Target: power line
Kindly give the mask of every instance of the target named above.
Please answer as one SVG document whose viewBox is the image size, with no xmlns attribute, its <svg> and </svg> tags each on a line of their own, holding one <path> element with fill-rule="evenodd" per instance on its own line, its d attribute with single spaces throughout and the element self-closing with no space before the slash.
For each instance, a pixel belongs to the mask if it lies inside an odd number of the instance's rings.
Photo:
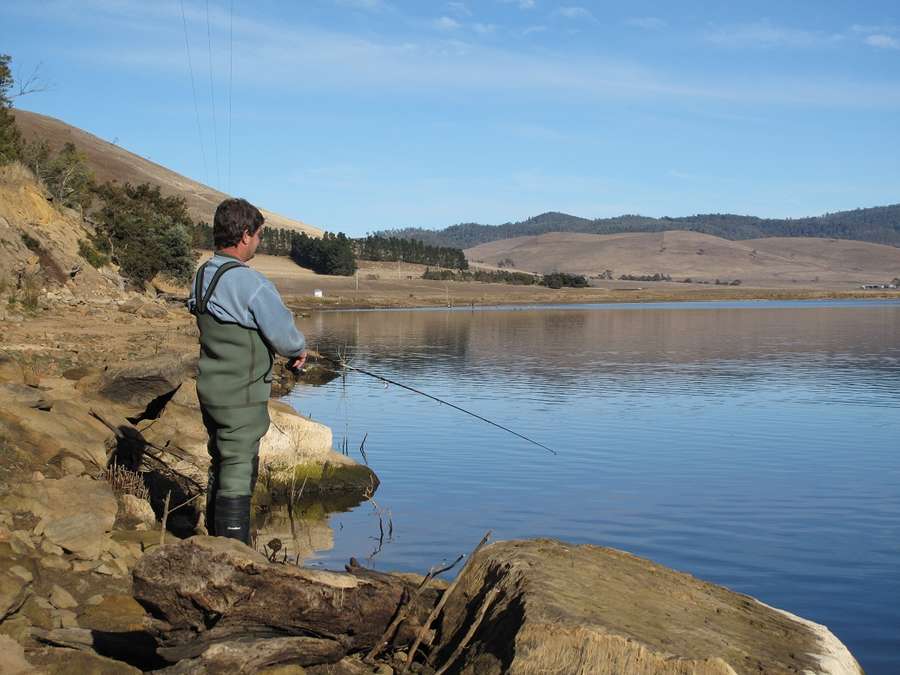
<svg viewBox="0 0 900 675">
<path fill-rule="evenodd" d="M 199 108 L 190 52 L 187 27 L 184 8 L 184 0 L 181 0 L 181 9 L 188 65 L 189 69 L 196 119 L 199 142 L 204 171 L 204 181 L 208 183 L 209 177 L 208 168 L 203 140 L 202 128 L 200 120 Z"/>
<path fill-rule="evenodd" d="M 233 28 L 234 0 L 231 0 L 230 5 L 229 40 L 229 87 L 228 110 L 228 164 L 227 191 L 231 195 L 231 178 L 232 156 L 232 103 L 233 81 Z"/>
<path fill-rule="evenodd" d="M 209 0 L 206 0 L 206 18 L 208 41 L 209 71 L 210 87 L 210 95 L 212 107 L 213 123 L 213 130 L 215 155 L 216 173 L 216 188 L 221 187 L 219 154 L 217 132 L 217 124 L 216 107 L 214 91 L 213 71 L 209 7 Z"/>
</svg>

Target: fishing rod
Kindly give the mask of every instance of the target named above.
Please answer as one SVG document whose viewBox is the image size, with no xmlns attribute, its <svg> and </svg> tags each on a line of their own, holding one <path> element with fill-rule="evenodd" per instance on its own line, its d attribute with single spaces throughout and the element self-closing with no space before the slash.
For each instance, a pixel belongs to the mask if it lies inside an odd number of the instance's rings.
<svg viewBox="0 0 900 675">
<path fill-rule="evenodd" d="M 319 362 L 325 361 L 338 367 L 324 366 L 336 373 L 340 373 L 345 370 L 351 370 L 378 380 L 404 389 L 450 407 L 509 433 L 549 452 L 554 455 L 558 455 L 557 451 L 537 441 L 476 413 L 415 388 L 366 370 L 351 365 L 342 359 L 334 358 L 319 354 Z M 301 371 L 294 370 L 296 375 Z"/>
</svg>

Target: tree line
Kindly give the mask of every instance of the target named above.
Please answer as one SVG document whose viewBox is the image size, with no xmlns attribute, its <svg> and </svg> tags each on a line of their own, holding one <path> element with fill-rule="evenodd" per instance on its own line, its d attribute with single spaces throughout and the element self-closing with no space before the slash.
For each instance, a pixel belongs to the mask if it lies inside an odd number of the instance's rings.
<svg viewBox="0 0 900 675">
<path fill-rule="evenodd" d="M 433 270 L 428 267 L 421 277 L 428 280 L 455 281 L 473 281 L 487 283 L 503 283 L 515 285 L 540 285 L 555 289 L 566 287 L 582 288 L 588 286 L 588 280 L 582 275 L 558 272 L 542 275 L 502 270 L 488 270 L 480 269 L 455 271 L 448 269 Z"/>
<path fill-rule="evenodd" d="M 900 246 L 900 204 L 830 213 L 815 217 L 788 219 L 769 219 L 731 214 L 701 214 L 684 217 L 667 217 L 655 218 L 632 214 L 608 218 L 589 219 L 558 212 L 549 212 L 518 222 L 510 222 L 499 225 L 487 225 L 476 223 L 461 223 L 436 231 L 413 227 L 376 232 L 378 236 L 418 239 L 435 246 L 458 247 L 464 249 L 492 241 L 523 236 L 532 236 L 553 232 L 566 232 L 600 234 L 615 234 L 633 232 L 659 232 L 673 230 L 693 231 L 733 240 L 775 237 L 809 237 L 847 239 Z"/>
<path fill-rule="evenodd" d="M 396 237 L 385 237 L 377 235 L 370 235 L 363 239 L 354 240 L 354 245 L 357 256 L 361 259 L 373 261 L 399 261 L 437 266 L 445 268 L 464 270 L 468 268 L 468 263 L 461 249 L 452 247 L 430 245 L 420 239 L 411 239 Z"/>
</svg>

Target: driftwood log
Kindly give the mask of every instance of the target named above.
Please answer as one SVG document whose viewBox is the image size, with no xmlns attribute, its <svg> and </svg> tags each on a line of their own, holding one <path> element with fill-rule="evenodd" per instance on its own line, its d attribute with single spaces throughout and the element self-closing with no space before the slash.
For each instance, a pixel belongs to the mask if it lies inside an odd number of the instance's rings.
<svg viewBox="0 0 900 675">
<path fill-rule="evenodd" d="M 394 635 L 394 644 L 410 644 L 439 597 L 438 589 L 416 593 L 416 581 L 349 565 L 346 573 L 315 570 L 275 563 L 237 541 L 211 537 L 195 537 L 147 552 L 134 570 L 134 596 L 157 620 L 158 654 L 171 663 L 223 651 L 222 645 L 276 638 L 297 637 L 311 638 L 308 642 L 294 641 L 280 644 L 292 662 L 321 663 L 335 662 L 348 653 L 369 650 L 378 642 L 401 609 L 406 616 Z M 277 661 L 278 655 L 256 653 L 256 663 Z M 229 659 L 236 658 L 240 650 L 227 649 Z M 297 650 L 312 652 L 301 660 L 296 654 Z M 408 607 L 403 604 L 405 598 L 414 598 Z"/>
</svg>

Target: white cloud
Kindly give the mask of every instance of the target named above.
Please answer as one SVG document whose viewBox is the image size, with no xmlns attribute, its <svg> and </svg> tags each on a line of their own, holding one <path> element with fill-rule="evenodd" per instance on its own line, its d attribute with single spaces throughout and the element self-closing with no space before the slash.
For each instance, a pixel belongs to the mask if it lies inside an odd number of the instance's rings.
<svg viewBox="0 0 900 675">
<path fill-rule="evenodd" d="M 884 34 L 874 34 L 866 37 L 864 41 L 868 45 L 879 48 L 894 49 L 900 49 L 900 39 Z"/>
<path fill-rule="evenodd" d="M 708 41 L 718 45 L 730 47 L 781 47 L 804 48 L 826 46 L 839 42 L 844 38 L 839 34 L 832 34 L 802 29 L 791 28 L 777 25 L 767 21 L 750 23 L 727 27 L 718 27 L 707 32 L 706 37 Z"/>
<path fill-rule="evenodd" d="M 522 30 L 522 35 L 527 36 L 532 34 L 544 32 L 547 30 L 547 26 L 543 25 L 536 25 L 530 26 Z"/>
<path fill-rule="evenodd" d="M 556 10 L 555 14 L 571 19 L 594 19 L 593 14 L 588 10 L 579 6 L 565 6 Z"/>
<path fill-rule="evenodd" d="M 536 7 L 536 0 L 499 0 L 505 4 L 514 4 L 523 10 L 530 10 Z"/>
<path fill-rule="evenodd" d="M 462 26 L 459 22 L 452 18 L 445 16 L 433 21 L 433 25 L 440 30 L 451 31 L 459 29 Z"/>
<path fill-rule="evenodd" d="M 668 25 L 665 20 L 657 17 L 636 17 L 625 20 L 625 24 L 630 26 L 647 30 L 659 30 L 664 28 Z"/>
<path fill-rule="evenodd" d="M 370 11 L 378 11 L 384 9 L 387 5 L 381 0 L 334 0 L 336 5 L 365 10 Z"/>
<path fill-rule="evenodd" d="M 304 24 L 289 24 L 234 16 L 234 84 L 261 90 L 300 87 L 305 91 L 366 90 L 423 96 L 431 92 L 459 92 L 530 98 L 556 97 L 570 101 L 649 100 L 713 101 L 746 104 L 779 104 L 881 109 L 900 109 L 900 82 L 895 78 L 871 76 L 837 77 L 825 71 L 818 77 L 763 72 L 751 80 L 736 81 L 726 74 L 719 76 L 646 66 L 634 61 L 615 61 L 594 56 L 575 63 L 565 51 L 531 51 L 423 37 L 357 35 Z M 55 57 L 144 75 L 161 72 L 172 78 L 187 78 L 183 34 L 171 28 L 181 23 L 179 2 L 146 3 L 142 0 L 48 0 L 39 6 L 26 3 L 15 11 L 40 18 L 53 26 L 77 30 L 87 27 L 103 36 L 100 42 L 47 46 Z M 188 27 L 202 46 L 207 39 L 204 7 L 186 4 Z M 210 9 L 214 29 L 223 33 L 229 28 L 229 13 Z M 222 58 L 216 67 L 217 77 L 227 76 L 228 59 Z"/>
<path fill-rule="evenodd" d="M 472 16 L 472 11 L 462 2 L 448 2 L 447 6 L 450 11 L 460 16 Z"/>
<path fill-rule="evenodd" d="M 866 25 L 855 24 L 851 26 L 851 31 L 858 33 L 879 33 L 883 34 L 888 33 L 888 34 L 900 31 L 900 27 L 892 24 Z"/>
</svg>

